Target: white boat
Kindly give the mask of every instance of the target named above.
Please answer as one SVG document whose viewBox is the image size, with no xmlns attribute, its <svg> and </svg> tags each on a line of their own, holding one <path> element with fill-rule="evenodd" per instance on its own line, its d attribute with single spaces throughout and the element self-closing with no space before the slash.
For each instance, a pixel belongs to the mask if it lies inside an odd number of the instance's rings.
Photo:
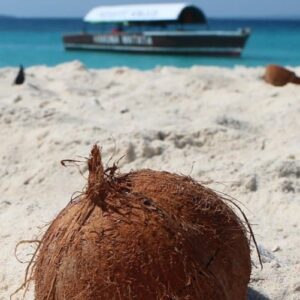
<svg viewBox="0 0 300 300">
<path fill-rule="evenodd" d="M 184 3 L 160 3 L 158 4 L 138 4 L 101 6 L 93 9 L 85 16 L 84 21 L 88 23 L 99 24 L 99 30 L 102 24 L 109 24 L 106 29 L 102 29 L 96 32 L 65 35 L 63 38 L 65 49 L 72 50 L 124 51 L 129 52 L 160 53 L 171 54 L 171 53 L 182 54 L 225 55 L 240 56 L 250 34 L 250 29 L 224 30 L 211 30 L 207 29 L 207 19 L 201 8 L 194 4 Z"/>
</svg>

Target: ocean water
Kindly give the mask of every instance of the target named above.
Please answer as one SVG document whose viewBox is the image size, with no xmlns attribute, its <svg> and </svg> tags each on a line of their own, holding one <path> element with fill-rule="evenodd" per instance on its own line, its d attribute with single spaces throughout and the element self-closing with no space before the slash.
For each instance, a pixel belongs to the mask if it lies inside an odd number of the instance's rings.
<svg viewBox="0 0 300 300">
<path fill-rule="evenodd" d="M 251 28 L 252 33 L 241 58 L 210 57 L 196 56 L 133 54 L 101 52 L 65 51 L 62 42 L 62 35 L 66 33 L 79 32 L 84 25 L 80 19 L 26 19 L 0 18 L 0 67 L 17 66 L 21 63 L 26 67 L 39 64 L 51 66 L 61 63 L 74 60 L 80 60 L 87 66 L 93 68 L 106 68 L 120 66 L 126 66 L 141 69 L 150 69 L 160 65 L 167 65 L 181 67 L 188 67 L 194 65 L 211 65 L 232 67 L 236 65 L 257 66 L 273 63 L 292 66 L 300 66 L 300 20 L 229 20 L 213 19 L 208 21 L 211 29 L 233 29 L 245 27 Z"/>
</svg>

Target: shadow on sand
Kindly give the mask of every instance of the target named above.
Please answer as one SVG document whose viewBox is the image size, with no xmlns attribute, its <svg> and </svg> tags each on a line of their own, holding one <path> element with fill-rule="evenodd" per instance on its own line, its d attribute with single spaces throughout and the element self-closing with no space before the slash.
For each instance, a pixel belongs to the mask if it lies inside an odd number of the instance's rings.
<svg viewBox="0 0 300 300">
<path fill-rule="evenodd" d="M 259 292 L 255 290 L 252 288 L 248 288 L 247 299 L 248 300 L 270 300 L 270 299 Z"/>
</svg>

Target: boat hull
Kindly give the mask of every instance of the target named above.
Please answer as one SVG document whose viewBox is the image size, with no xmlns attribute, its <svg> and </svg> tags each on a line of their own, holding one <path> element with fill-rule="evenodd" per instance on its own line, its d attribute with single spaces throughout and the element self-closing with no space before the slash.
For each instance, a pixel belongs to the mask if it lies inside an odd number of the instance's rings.
<svg viewBox="0 0 300 300">
<path fill-rule="evenodd" d="M 226 56 L 240 56 L 250 34 L 246 29 L 232 32 L 209 31 L 199 32 L 146 32 L 142 34 L 89 34 L 69 35 L 63 36 L 64 46 L 66 50 L 83 50 L 106 51 L 116 51 L 125 52 L 146 53 L 169 54 L 186 54 L 203 55 Z"/>
</svg>

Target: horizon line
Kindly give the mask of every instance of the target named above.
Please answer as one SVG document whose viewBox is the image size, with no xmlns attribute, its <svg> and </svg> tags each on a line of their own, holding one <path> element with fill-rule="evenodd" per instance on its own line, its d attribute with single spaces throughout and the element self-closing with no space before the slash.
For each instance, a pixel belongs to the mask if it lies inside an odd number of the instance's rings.
<svg viewBox="0 0 300 300">
<path fill-rule="evenodd" d="M 282 15 L 276 15 L 254 16 L 232 16 L 210 15 L 212 16 L 207 16 L 208 19 L 229 19 L 236 20 L 234 19 L 257 20 L 287 20 L 300 21 L 300 15 L 292 15 L 288 16 Z M 1 18 L 6 19 L 4 18 L 11 19 L 83 19 L 83 17 L 81 16 L 24 16 L 12 15 L 0 14 L 0 20 Z"/>
</svg>

